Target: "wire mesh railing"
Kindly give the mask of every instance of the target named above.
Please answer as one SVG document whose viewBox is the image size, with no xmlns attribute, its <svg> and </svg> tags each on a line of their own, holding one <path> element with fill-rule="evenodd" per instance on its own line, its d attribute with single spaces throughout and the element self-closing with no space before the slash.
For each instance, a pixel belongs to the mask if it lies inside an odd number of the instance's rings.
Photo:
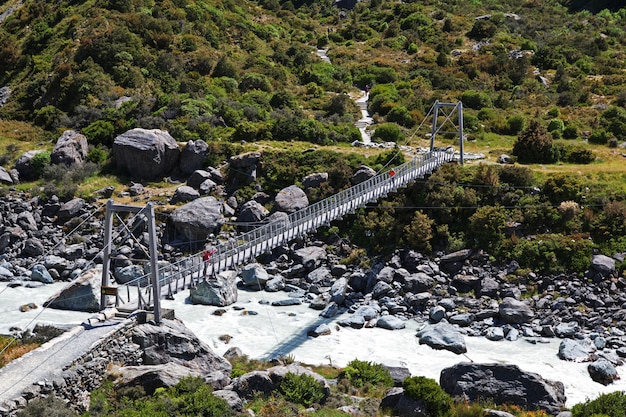
<svg viewBox="0 0 626 417">
<path fill-rule="evenodd" d="M 213 275 L 249 261 L 262 254 L 270 251 L 284 243 L 306 234 L 362 207 L 383 197 L 432 172 L 445 163 L 454 160 L 454 152 L 436 150 L 416 157 L 410 161 L 393 168 L 393 175 L 388 171 L 380 173 L 332 196 L 314 203 L 287 216 L 273 220 L 216 246 L 207 266 L 206 275 Z M 200 252 L 175 263 L 168 264 L 158 269 L 158 279 L 162 289 L 161 294 L 170 297 L 181 289 L 192 287 L 205 277 L 205 266 Z M 148 281 L 149 272 L 143 276 L 118 287 L 116 304 L 130 306 L 139 310 L 148 308 L 152 304 L 151 295 L 151 284 L 141 285 Z"/>
</svg>

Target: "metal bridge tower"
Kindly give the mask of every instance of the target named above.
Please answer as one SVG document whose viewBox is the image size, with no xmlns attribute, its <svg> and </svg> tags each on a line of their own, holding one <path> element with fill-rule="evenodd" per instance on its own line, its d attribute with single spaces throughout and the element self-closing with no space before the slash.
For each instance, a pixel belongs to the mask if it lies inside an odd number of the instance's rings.
<svg viewBox="0 0 626 417">
<path fill-rule="evenodd" d="M 146 216 L 149 238 L 149 250 L 151 282 L 153 291 L 153 313 L 156 324 L 160 324 L 161 320 L 161 308 L 160 303 L 161 297 L 160 293 L 161 287 L 158 280 L 158 263 L 157 244 L 154 209 L 153 204 L 149 203 L 144 207 L 128 205 L 118 205 L 114 204 L 112 199 L 108 199 L 106 206 L 105 227 L 104 234 L 103 265 L 101 287 L 101 310 L 105 309 L 107 305 L 107 296 L 112 295 L 117 296 L 116 288 L 110 286 L 110 260 L 111 250 L 113 243 L 112 238 L 113 212 L 130 212 L 138 216 L 142 214 Z"/>
<path fill-rule="evenodd" d="M 437 101 L 436 100 L 433 106 L 433 118 L 430 142 L 430 152 L 434 151 L 434 141 L 436 135 L 446 122 L 454 123 L 452 117 L 456 110 L 457 114 L 457 118 L 460 153 L 460 162 L 462 166 L 464 162 L 464 151 L 463 128 L 463 106 L 461 100 L 456 103 L 446 103 Z M 440 112 L 445 118 L 442 123 L 438 126 L 438 116 Z M 450 109 L 448 113 L 444 109 Z"/>
</svg>

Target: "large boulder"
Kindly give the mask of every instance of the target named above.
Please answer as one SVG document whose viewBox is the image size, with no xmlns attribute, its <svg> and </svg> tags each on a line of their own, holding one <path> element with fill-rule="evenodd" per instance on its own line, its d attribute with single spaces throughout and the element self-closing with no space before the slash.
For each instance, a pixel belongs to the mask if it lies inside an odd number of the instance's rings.
<svg viewBox="0 0 626 417">
<path fill-rule="evenodd" d="M 115 138 L 112 151 L 118 166 L 126 170 L 134 179 L 159 180 L 168 175 L 178 163 L 180 151 L 174 138 L 166 131 L 155 129 L 151 130 L 136 128 L 124 133 Z"/>
<path fill-rule="evenodd" d="M 185 240 L 204 242 L 209 234 L 213 233 L 217 234 L 224 221 L 222 213 L 222 204 L 212 196 L 199 198 L 174 210 L 170 217 L 177 232 L 181 234 Z"/>
<path fill-rule="evenodd" d="M 293 185 L 280 190 L 275 198 L 275 205 L 274 207 L 276 211 L 280 211 L 288 213 L 292 213 L 308 206 L 309 202 L 305 192 L 300 187 Z"/>
<path fill-rule="evenodd" d="M 258 223 L 265 219 L 268 216 L 269 212 L 263 205 L 254 200 L 250 200 L 245 203 L 240 207 L 238 216 L 237 217 L 237 223 L 246 223 L 250 225 L 244 226 L 243 229 L 244 231 L 258 226 Z"/>
<path fill-rule="evenodd" d="M 351 179 L 352 184 L 355 185 L 365 181 L 371 178 L 376 175 L 376 171 L 369 167 L 362 165 L 354 174 Z"/>
<path fill-rule="evenodd" d="M 438 323 L 427 325 L 417 333 L 417 336 L 420 344 L 425 344 L 437 350 L 448 350 L 456 354 L 467 353 L 467 348 L 463 336 L 456 328 L 445 321 L 442 321 Z"/>
<path fill-rule="evenodd" d="M 499 305 L 499 314 L 501 319 L 505 322 L 511 324 L 521 324 L 530 322 L 534 316 L 533 312 L 527 304 L 512 297 L 505 297 Z"/>
<path fill-rule="evenodd" d="M 160 326 L 148 323 L 141 324 L 132 329 L 132 341 L 143 350 L 143 364 L 148 365 L 153 365 L 171 363 L 177 363 L 193 370 L 203 375 L 206 381 L 211 381 L 214 389 L 223 388 L 228 381 L 228 376 L 232 369 L 230 363 L 222 357 L 214 353 L 208 345 L 200 340 L 179 320 L 162 319 Z M 218 386 L 213 382 L 219 382 Z"/>
<path fill-rule="evenodd" d="M 492 401 L 496 404 L 506 404 L 517 405 L 527 410 L 543 410 L 552 415 L 558 414 L 565 405 L 564 385 L 560 382 L 546 380 L 537 374 L 522 371 L 516 365 L 504 364 L 480 364 L 463 362 L 442 370 L 440 376 L 440 385 L 451 396 L 464 398 L 470 401 Z"/>
<path fill-rule="evenodd" d="M 116 377 L 114 384 L 117 389 L 128 387 L 141 386 L 148 395 L 152 395 L 159 388 L 167 388 L 172 387 L 179 383 L 182 378 L 189 377 L 197 377 L 201 378 L 203 375 L 196 371 L 177 363 L 166 363 L 157 365 L 145 366 L 126 366 L 124 367 L 114 366 L 107 370 L 108 373 Z"/>
<path fill-rule="evenodd" d="M 87 138 L 83 135 L 73 130 L 66 130 L 58 139 L 56 144 L 51 154 L 51 163 L 56 164 L 63 164 L 66 166 L 79 165 L 85 162 L 88 152 L 88 145 Z"/>
<path fill-rule="evenodd" d="M 66 310 L 88 312 L 96 312 L 100 311 L 100 301 L 101 295 L 100 290 L 102 274 L 102 270 L 101 265 L 83 272 L 83 274 L 70 283 L 56 294 L 51 297 L 44 303 L 44 307 Z"/>
<path fill-rule="evenodd" d="M 139 366 L 113 367 L 110 372 L 118 378 L 114 383 L 118 386 L 142 386 L 147 393 L 153 393 L 157 388 L 174 386 L 184 377 L 191 376 L 200 377 L 214 389 L 221 389 L 230 382 L 229 374 L 232 368 L 227 360 L 213 353 L 209 346 L 202 342 L 178 320 L 162 319 L 161 324 L 157 325 L 146 323 L 138 325 L 132 329 L 131 336 L 135 350 L 141 350 L 143 365 Z"/>
<path fill-rule="evenodd" d="M 202 169 L 205 165 L 205 161 L 209 153 L 209 149 L 208 144 L 202 140 L 192 141 L 187 142 L 187 143 L 181 152 L 179 166 L 182 173 L 188 175 L 199 169 Z"/>
<path fill-rule="evenodd" d="M 73 198 L 62 205 L 57 212 L 57 221 L 64 222 L 76 217 L 80 214 L 86 203 L 84 199 L 80 198 Z"/>
<path fill-rule="evenodd" d="M 230 168 L 234 170 L 239 174 L 244 175 L 244 182 L 248 184 L 256 180 L 257 174 L 257 169 L 260 165 L 261 153 L 255 151 L 234 156 L 230 158 L 229 162 Z"/>
</svg>

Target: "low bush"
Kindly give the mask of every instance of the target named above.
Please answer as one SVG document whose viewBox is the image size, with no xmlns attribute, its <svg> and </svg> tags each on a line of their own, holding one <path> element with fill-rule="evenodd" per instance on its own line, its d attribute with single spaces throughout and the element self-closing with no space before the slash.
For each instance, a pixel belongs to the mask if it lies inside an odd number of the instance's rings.
<svg viewBox="0 0 626 417">
<path fill-rule="evenodd" d="M 421 376 L 406 378 L 403 383 L 404 393 L 411 398 L 423 402 L 428 412 L 431 417 L 452 417 L 452 399 L 440 386 L 435 380 Z"/>
<path fill-rule="evenodd" d="M 622 392 L 614 392 L 612 393 L 604 394 L 593 400 L 589 400 L 583 403 L 577 404 L 572 408 L 572 417 L 623 417 L 626 409 L 626 393 Z"/>
<path fill-rule="evenodd" d="M 304 374 L 298 375 L 291 373 L 287 373 L 284 378 L 279 387 L 279 392 L 284 395 L 285 400 L 299 404 L 309 408 L 312 404 L 319 403 L 324 399 L 324 389 L 322 385 L 310 375 Z"/>
<path fill-rule="evenodd" d="M 338 379 L 346 379 L 353 385 L 360 388 L 366 384 L 387 386 L 389 387 L 393 386 L 393 380 L 388 370 L 382 365 L 366 361 L 362 361 L 355 359 L 348 363 L 341 373 Z"/>
</svg>

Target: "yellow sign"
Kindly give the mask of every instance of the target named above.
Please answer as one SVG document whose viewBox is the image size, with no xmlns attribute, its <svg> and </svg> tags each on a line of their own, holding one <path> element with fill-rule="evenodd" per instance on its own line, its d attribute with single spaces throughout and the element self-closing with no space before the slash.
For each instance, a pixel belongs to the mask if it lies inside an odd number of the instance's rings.
<svg viewBox="0 0 626 417">
<path fill-rule="evenodd" d="M 116 296 L 117 294 L 117 287 L 106 286 L 102 286 L 101 289 L 101 294 L 103 295 L 112 296 Z"/>
</svg>

